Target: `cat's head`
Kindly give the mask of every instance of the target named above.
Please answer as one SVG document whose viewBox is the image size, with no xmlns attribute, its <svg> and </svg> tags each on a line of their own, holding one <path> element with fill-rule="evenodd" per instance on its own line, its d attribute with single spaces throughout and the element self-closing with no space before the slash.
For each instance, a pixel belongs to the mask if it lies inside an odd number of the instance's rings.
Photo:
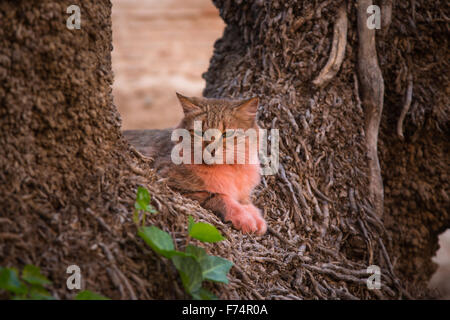
<svg viewBox="0 0 450 320">
<path fill-rule="evenodd" d="M 203 141 L 203 148 L 212 148 L 212 141 L 217 142 L 222 141 L 223 148 L 214 150 L 213 155 L 223 157 L 225 163 L 227 149 L 233 148 L 236 156 L 243 150 L 238 148 L 239 141 L 245 141 L 246 146 L 245 158 L 248 164 L 249 158 L 257 158 L 257 153 L 258 147 L 254 148 L 249 146 L 249 142 L 258 145 L 259 132 L 256 118 L 259 101 L 258 97 L 242 100 L 216 99 L 197 97 L 186 97 L 178 93 L 177 96 L 184 113 L 184 117 L 177 128 L 185 129 L 189 131 L 193 140 L 195 135 L 205 137 L 204 134 L 210 129 L 214 129 L 219 131 L 221 135 L 220 139 L 213 138 L 209 141 Z M 256 137 L 256 141 L 250 140 L 253 138 L 247 135 L 245 140 L 238 140 L 238 136 L 242 136 L 242 132 L 250 134 L 255 131 Z"/>
<path fill-rule="evenodd" d="M 246 130 L 250 128 L 258 128 L 256 121 L 256 115 L 259 102 L 258 98 L 254 98 L 243 100 L 214 99 L 199 97 L 186 97 L 178 93 L 177 94 L 178 99 L 183 109 L 184 117 L 178 127 L 193 131 L 194 121 L 202 121 L 203 131 L 210 129 L 217 129 L 224 132 L 228 129 L 241 129 Z"/>
</svg>

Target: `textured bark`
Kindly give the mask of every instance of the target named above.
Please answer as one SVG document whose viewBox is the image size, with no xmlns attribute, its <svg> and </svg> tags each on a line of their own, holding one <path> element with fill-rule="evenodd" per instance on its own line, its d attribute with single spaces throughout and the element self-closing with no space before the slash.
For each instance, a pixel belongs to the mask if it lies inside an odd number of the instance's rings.
<svg viewBox="0 0 450 320">
<path fill-rule="evenodd" d="M 151 254 L 143 254 L 143 245 L 137 245 L 134 226 L 129 220 L 136 185 L 152 182 L 151 172 L 140 169 L 144 162 L 133 156 L 121 136 L 119 115 L 113 103 L 111 91 L 112 78 L 111 63 L 111 5 L 109 1 L 84 1 L 81 5 L 81 30 L 68 30 L 65 23 L 69 15 L 66 11 L 73 1 L 0 1 L 0 147 L 2 151 L 0 157 L 0 265 L 21 269 L 27 263 L 38 265 L 54 284 L 49 288 L 56 297 L 67 298 L 77 293 L 66 288 L 67 266 L 75 264 L 81 268 L 83 288 L 101 293 L 112 298 L 167 298 L 184 297 L 177 285 L 163 280 L 169 277 L 158 258 Z M 149 282 L 150 274 L 159 275 Z"/>
<path fill-rule="evenodd" d="M 316 88 L 311 85 L 314 78 L 327 62 L 333 42 L 333 26 L 343 19 L 338 9 L 343 1 L 302 2 L 265 1 L 246 2 L 214 1 L 227 25 L 223 38 L 217 41 L 210 68 L 205 75 L 207 86 L 204 92 L 205 96 L 244 96 L 259 95 L 263 101 L 260 112 L 261 126 L 280 129 L 280 155 L 281 167 L 278 175 L 266 178 L 267 187 L 261 189 L 258 199 L 275 231 L 280 234 L 286 234 L 296 247 L 309 243 L 305 256 L 314 261 L 314 267 L 301 263 L 295 272 L 320 283 L 321 289 L 314 290 L 311 296 L 304 292 L 302 297 L 344 297 L 342 292 L 336 289 L 336 279 L 347 279 L 345 285 L 350 295 L 358 298 L 407 296 L 398 281 L 383 242 L 384 228 L 371 195 L 372 160 L 377 165 L 376 134 L 370 127 L 378 124 L 381 113 L 379 102 L 383 97 L 382 90 L 377 92 L 368 91 L 370 97 L 363 95 L 363 110 L 358 102 L 358 93 L 353 82 L 357 45 L 355 21 L 349 22 L 349 41 L 341 70 L 326 87 Z M 389 279 L 381 291 L 370 291 L 364 284 L 365 269 L 373 263 L 380 266 Z M 370 78 L 363 82 L 363 90 L 372 90 L 367 84 Z M 355 12 L 355 3 L 350 3 L 346 9 Z M 372 52 L 376 60 L 375 42 L 372 38 Z M 375 112 L 376 118 L 368 121 L 368 115 Z M 381 73 L 378 68 L 373 75 L 380 77 Z M 349 276 L 361 275 L 354 279 Z M 373 95 L 377 100 L 371 102 Z M 364 131 L 364 122 L 368 123 Z"/>
<path fill-rule="evenodd" d="M 407 284 L 421 284 L 427 281 L 437 267 L 430 261 L 438 248 L 437 236 L 450 226 L 450 180 L 448 174 L 450 170 L 450 129 L 449 125 L 450 111 L 449 79 L 445 70 L 449 69 L 450 57 L 449 46 L 450 32 L 448 22 L 450 11 L 446 1 L 415 1 L 409 2 L 393 1 L 392 14 L 392 21 L 385 37 L 376 44 L 385 83 L 385 103 L 382 117 L 379 144 L 380 158 L 385 192 L 384 221 L 392 240 L 392 251 L 397 259 L 396 268 Z M 403 121 L 403 132 L 404 140 L 399 139 L 397 133 L 397 125 L 408 97 L 408 88 L 412 88 L 411 105 Z"/>
<path fill-rule="evenodd" d="M 358 10 L 358 1 L 349 1 L 347 6 L 349 21 L 348 40 L 345 58 L 340 71 L 326 87 L 318 89 L 309 85 L 320 68 L 326 63 L 332 42 L 331 25 L 335 22 L 340 1 L 272 1 L 236 2 L 223 0 L 215 2 L 227 24 L 223 37 L 217 41 L 210 68 L 205 75 L 207 86 L 204 92 L 206 96 L 263 96 L 260 114 L 261 123 L 267 128 L 279 128 L 281 133 L 281 163 L 284 169 L 277 178 L 268 178 L 268 187 L 272 196 L 261 199 L 261 205 L 267 207 L 269 217 L 286 211 L 295 225 L 287 230 L 288 234 L 304 236 L 335 251 L 333 260 L 349 268 L 347 260 L 356 261 L 362 266 L 371 263 L 380 264 L 395 273 L 414 295 L 424 294 L 426 283 L 434 269 L 431 259 L 436 249 L 437 235 L 449 226 L 449 184 L 446 180 L 449 167 L 448 126 L 449 103 L 445 88 L 449 83 L 444 71 L 448 68 L 448 27 L 444 26 L 448 15 L 442 2 L 415 1 L 415 6 L 402 2 L 382 1 L 382 28 L 379 39 L 375 42 L 375 32 L 365 28 L 366 9 L 371 1 L 363 1 Z M 430 85 L 436 89 L 434 96 L 421 89 L 421 96 L 413 100 L 411 109 L 406 117 L 406 142 L 397 141 L 395 128 L 408 84 L 404 66 L 414 69 L 412 61 L 422 68 L 414 70 L 414 78 L 421 78 L 422 89 Z M 377 139 L 385 96 L 388 102 L 384 118 L 382 142 Z M 387 182 L 387 203 L 383 204 L 383 183 L 380 173 Z M 311 232 L 320 229 L 316 224 L 328 224 L 327 232 Z M 389 231 L 383 234 L 384 226 L 374 227 L 380 217 Z M 297 205 L 301 212 L 300 225 L 296 224 Z M 381 172 L 378 158 L 378 143 L 382 154 Z M 327 258 L 324 253 L 314 261 Z M 416 18 L 419 25 L 409 26 Z M 383 81 L 382 72 L 386 74 L 388 81 Z M 282 227 L 279 231 L 282 235 L 286 230 Z M 384 252 L 384 243 L 390 258 Z M 358 86 L 355 73 L 361 82 Z"/>
</svg>

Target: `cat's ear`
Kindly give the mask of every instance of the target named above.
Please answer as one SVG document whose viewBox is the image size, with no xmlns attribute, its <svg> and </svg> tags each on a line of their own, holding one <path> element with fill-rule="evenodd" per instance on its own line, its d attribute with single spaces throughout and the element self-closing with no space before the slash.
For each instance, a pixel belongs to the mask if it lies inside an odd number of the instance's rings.
<svg viewBox="0 0 450 320">
<path fill-rule="evenodd" d="M 245 100 L 235 108 L 234 113 L 235 111 L 235 117 L 240 120 L 245 121 L 247 125 L 252 126 L 256 121 L 256 116 L 259 103 L 259 98 L 257 97 L 253 97 L 253 98 L 246 100 Z"/>
<path fill-rule="evenodd" d="M 179 100 L 185 114 L 192 113 L 190 112 L 202 110 L 201 109 L 201 108 L 194 103 L 191 99 L 182 95 L 177 92 L 176 94 L 178 99 Z"/>
</svg>

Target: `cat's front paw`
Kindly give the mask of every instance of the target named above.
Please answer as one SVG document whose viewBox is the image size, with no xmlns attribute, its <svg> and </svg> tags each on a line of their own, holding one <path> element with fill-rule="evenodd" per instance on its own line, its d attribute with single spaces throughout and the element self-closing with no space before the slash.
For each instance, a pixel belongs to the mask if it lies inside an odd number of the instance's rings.
<svg viewBox="0 0 450 320">
<path fill-rule="evenodd" d="M 240 230 L 244 233 L 254 233 L 258 232 L 258 226 L 256 221 L 252 214 L 249 213 L 245 211 L 240 208 L 234 208 L 225 216 L 225 221 L 231 221 L 233 225 L 236 229 Z"/>
<path fill-rule="evenodd" d="M 245 205 L 243 206 L 245 210 L 251 214 L 255 220 L 257 228 L 256 234 L 261 235 L 265 234 L 267 230 L 267 226 L 266 222 L 262 216 L 261 211 L 253 205 L 251 204 L 249 205 Z"/>
</svg>

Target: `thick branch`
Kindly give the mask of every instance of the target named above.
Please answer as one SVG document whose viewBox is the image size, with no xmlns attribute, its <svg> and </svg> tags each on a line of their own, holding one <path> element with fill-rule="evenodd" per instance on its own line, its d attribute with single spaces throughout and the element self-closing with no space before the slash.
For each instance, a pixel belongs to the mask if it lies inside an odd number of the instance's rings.
<svg viewBox="0 0 450 320">
<path fill-rule="evenodd" d="M 358 0 L 357 4 L 358 20 L 358 35 L 359 39 L 358 58 L 358 73 L 359 77 L 362 101 L 365 113 L 365 130 L 369 161 L 369 186 L 371 197 L 374 201 L 376 212 L 381 217 L 383 213 L 383 203 L 384 199 L 383 192 L 383 185 L 377 150 L 378 134 L 383 106 L 384 86 L 384 82 L 381 71 L 378 64 L 377 57 L 375 39 L 375 29 L 369 29 L 367 25 L 367 8 L 372 4 L 372 0 Z"/>
<path fill-rule="evenodd" d="M 413 87 L 413 80 L 412 73 L 408 73 L 408 86 L 406 91 L 405 102 L 403 107 L 399 118 L 397 124 L 397 134 L 402 141 L 404 139 L 403 130 L 403 125 L 404 119 L 410 107 L 412 99 Z"/>
<path fill-rule="evenodd" d="M 337 18 L 334 27 L 332 46 L 329 58 L 325 66 L 321 71 L 319 75 L 313 80 L 313 84 L 319 87 L 323 86 L 331 80 L 336 74 L 339 70 L 344 58 L 347 41 L 347 37 L 348 21 L 346 10 L 346 3 L 344 2 L 339 8 L 337 14 Z"/>
</svg>

